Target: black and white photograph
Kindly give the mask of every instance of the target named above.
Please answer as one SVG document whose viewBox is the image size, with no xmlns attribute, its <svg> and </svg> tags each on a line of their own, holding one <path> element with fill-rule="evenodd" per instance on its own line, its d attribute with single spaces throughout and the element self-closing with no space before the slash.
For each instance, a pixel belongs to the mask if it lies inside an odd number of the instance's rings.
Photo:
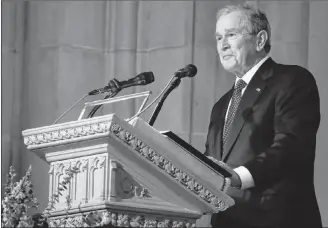
<svg viewBox="0 0 328 228">
<path fill-rule="evenodd" d="M 1 227 L 24 227 L 39 228 L 62 227 L 153 227 L 192 228 L 197 227 L 230 228 L 328 228 L 328 0 L 258 0 L 254 1 L 228 0 L 184 0 L 180 1 L 116 0 L 1 0 Z"/>
</svg>

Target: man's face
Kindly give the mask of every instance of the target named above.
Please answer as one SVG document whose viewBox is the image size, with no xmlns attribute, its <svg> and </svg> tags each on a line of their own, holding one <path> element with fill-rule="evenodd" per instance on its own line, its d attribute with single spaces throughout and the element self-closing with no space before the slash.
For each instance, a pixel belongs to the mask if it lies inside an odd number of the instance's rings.
<svg viewBox="0 0 328 228">
<path fill-rule="evenodd" d="M 249 34 L 246 30 L 242 23 L 242 16 L 240 12 L 232 12 L 225 15 L 220 16 L 216 24 L 216 32 L 217 48 L 221 63 L 226 70 L 233 73 L 238 76 L 241 77 L 253 66 L 256 53 L 256 39 Z"/>
</svg>

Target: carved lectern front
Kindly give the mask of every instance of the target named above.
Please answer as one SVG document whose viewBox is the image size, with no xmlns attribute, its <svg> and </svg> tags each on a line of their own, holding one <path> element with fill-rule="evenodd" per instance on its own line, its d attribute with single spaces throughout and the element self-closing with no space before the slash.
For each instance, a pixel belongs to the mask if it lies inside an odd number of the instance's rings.
<svg viewBox="0 0 328 228">
<path fill-rule="evenodd" d="M 50 164 L 49 177 L 49 197 L 55 192 L 67 169 L 74 167 L 80 171 L 73 176 L 66 191 L 71 200 L 71 206 L 69 211 L 65 211 L 65 193 L 59 200 L 51 214 L 49 226 L 54 226 L 63 216 L 68 216 L 66 225 L 82 224 L 83 216 L 96 213 L 101 216 L 102 225 L 133 227 L 195 227 L 196 222 L 202 215 L 223 211 L 234 204 L 233 200 L 225 194 L 230 184 L 229 179 L 226 175 L 209 165 L 170 138 L 162 134 L 139 118 L 129 122 L 122 120 L 114 114 L 102 116 L 43 127 L 23 131 L 24 141 L 28 149 L 44 159 Z"/>
</svg>

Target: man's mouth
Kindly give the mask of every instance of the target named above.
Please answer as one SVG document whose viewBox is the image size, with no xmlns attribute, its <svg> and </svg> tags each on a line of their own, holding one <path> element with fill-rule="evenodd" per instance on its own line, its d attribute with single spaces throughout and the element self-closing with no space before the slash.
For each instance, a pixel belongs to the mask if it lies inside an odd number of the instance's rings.
<svg viewBox="0 0 328 228">
<path fill-rule="evenodd" d="M 223 55 L 222 59 L 226 60 L 227 59 L 228 59 L 234 55 Z"/>
</svg>

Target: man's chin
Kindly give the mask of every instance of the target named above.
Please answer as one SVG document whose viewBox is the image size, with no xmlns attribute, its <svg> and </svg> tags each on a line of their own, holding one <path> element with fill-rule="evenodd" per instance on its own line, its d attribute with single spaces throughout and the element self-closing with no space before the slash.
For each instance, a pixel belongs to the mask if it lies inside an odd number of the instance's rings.
<svg viewBox="0 0 328 228">
<path fill-rule="evenodd" d="M 229 72 L 233 72 L 234 66 L 235 65 L 230 64 L 232 65 L 228 64 L 222 64 L 223 68 L 227 71 Z"/>
</svg>

